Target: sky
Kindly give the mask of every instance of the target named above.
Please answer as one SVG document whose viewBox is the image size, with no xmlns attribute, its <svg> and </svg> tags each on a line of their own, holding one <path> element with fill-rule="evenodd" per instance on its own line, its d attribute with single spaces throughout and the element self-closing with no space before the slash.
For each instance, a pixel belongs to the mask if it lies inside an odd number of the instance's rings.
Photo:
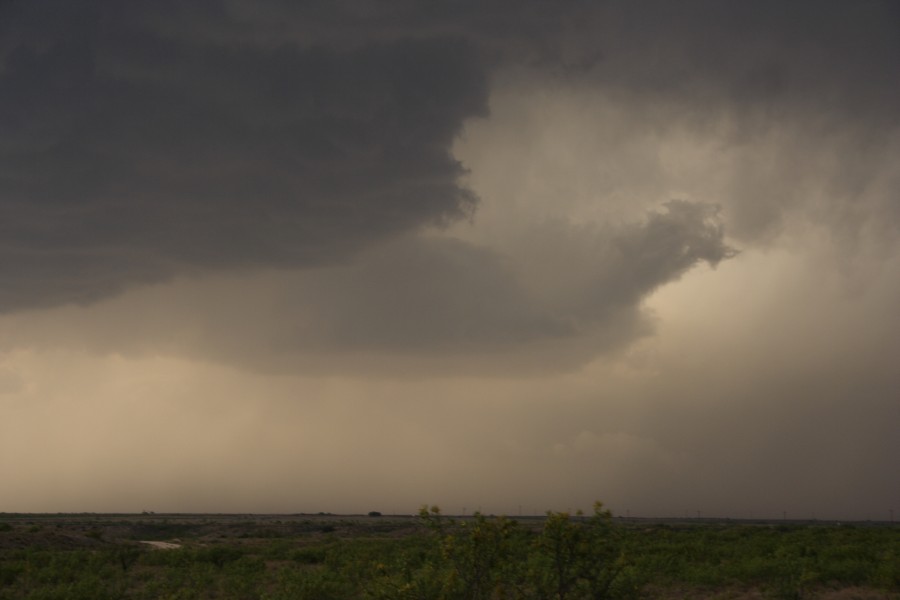
<svg viewBox="0 0 900 600">
<path fill-rule="evenodd" d="M 0 11 L 0 512 L 94 512 L 411 513 L 431 503 L 450 513 L 536 514 L 589 508 L 599 499 L 617 515 L 887 520 L 900 505 L 900 11 L 894 1 L 735 1 L 353 0 L 296 3 L 283 0 L 134 1 L 6 0 Z"/>
</svg>

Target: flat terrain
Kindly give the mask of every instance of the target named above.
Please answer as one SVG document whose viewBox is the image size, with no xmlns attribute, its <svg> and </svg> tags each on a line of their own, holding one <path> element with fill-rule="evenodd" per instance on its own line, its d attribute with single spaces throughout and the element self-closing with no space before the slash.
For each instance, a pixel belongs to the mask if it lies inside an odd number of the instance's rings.
<svg viewBox="0 0 900 600">
<path fill-rule="evenodd" d="M 698 598 L 707 599 L 822 598 L 830 600 L 900 599 L 900 527 L 887 523 L 750 522 L 702 520 L 613 519 L 522 517 L 511 519 L 480 518 L 309 514 L 271 515 L 184 514 L 0 514 L 0 600 L 32 598 L 232 598 L 268 600 L 295 598 L 557 598 L 563 580 L 551 571 L 553 553 L 570 541 L 572 584 L 568 599 L 587 597 L 594 578 L 610 577 L 609 598 Z"/>
</svg>

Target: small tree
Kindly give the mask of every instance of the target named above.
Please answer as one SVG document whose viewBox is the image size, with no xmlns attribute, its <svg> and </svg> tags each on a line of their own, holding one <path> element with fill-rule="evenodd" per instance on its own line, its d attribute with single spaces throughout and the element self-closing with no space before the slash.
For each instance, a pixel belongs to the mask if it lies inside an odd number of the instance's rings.
<svg viewBox="0 0 900 600">
<path fill-rule="evenodd" d="M 545 600 L 604 600 L 634 597 L 638 589 L 630 582 L 617 529 L 613 526 L 611 513 L 598 502 L 591 517 L 585 517 L 579 512 L 574 517 L 564 512 L 549 512 L 541 533 L 531 532 L 519 527 L 517 522 L 503 517 L 489 518 L 477 513 L 472 518 L 458 521 L 444 517 L 436 506 L 423 508 L 418 515 L 431 533 L 428 549 L 417 569 L 405 569 L 404 579 L 393 586 L 392 598 L 432 598 L 470 600 L 510 598 Z"/>
<path fill-rule="evenodd" d="M 563 600 L 570 598 L 586 598 L 601 600 L 629 595 L 629 587 L 624 577 L 626 564 L 621 552 L 617 534 L 614 528 L 610 511 L 603 508 L 602 502 L 595 502 L 593 515 L 585 520 L 579 510 L 574 520 L 567 512 L 548 512 L 543 531 L 536 541 L 529 572 L 537 598 Z"/>
<path fill-rule="evenodd" d="M 428 528 L 433 532 L 439 554 L 438 560 L 442 570 L 442 585 L 441 598 L 462 598 L 474 600 L 507 597 L 521 580 L 520 571 L 527 558 L 527 545 L 524 535 L 515 521 L 503 517 L 489 518 L 476 512 L 471 520 L 455 521 L 442 516 L 438 507 L 423 507 L 419 514 Z"/>
</svg>

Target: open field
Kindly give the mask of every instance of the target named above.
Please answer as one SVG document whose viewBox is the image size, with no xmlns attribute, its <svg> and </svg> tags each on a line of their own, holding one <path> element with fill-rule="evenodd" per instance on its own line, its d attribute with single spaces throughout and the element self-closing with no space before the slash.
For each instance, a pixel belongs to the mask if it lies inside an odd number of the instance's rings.
<svg viewBox="0 0 900 600">
<path fill-rule="evenodd" d="M 541 518 L 445 517 L 436 512 L 413 516 L 111 514 L 0 514 L 0 599 L 211 598 L 225 599 L 486 598 L 823 598 L 835 600 L 900 598 L 900 527 L 889 524 L 778 523 L 693 520 L 614 519 L 599 509 L 593 516 L 577 517 L 556 513 Z"/>
</svg>

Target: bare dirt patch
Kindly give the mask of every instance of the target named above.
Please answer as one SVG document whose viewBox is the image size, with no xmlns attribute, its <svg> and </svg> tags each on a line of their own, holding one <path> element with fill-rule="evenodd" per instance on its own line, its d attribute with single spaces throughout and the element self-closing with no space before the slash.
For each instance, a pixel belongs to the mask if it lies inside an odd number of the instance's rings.
<svg viewBox="0 0 900 600">
<path fill-rule="evenodd" d="M 145 544 L 150 546 L 156 549 L 163 550 L 171 550 L 181 548 L 182 544 L 178 543 L 161 541 L 140 541 L 139 543 Z"/>
</svg>

